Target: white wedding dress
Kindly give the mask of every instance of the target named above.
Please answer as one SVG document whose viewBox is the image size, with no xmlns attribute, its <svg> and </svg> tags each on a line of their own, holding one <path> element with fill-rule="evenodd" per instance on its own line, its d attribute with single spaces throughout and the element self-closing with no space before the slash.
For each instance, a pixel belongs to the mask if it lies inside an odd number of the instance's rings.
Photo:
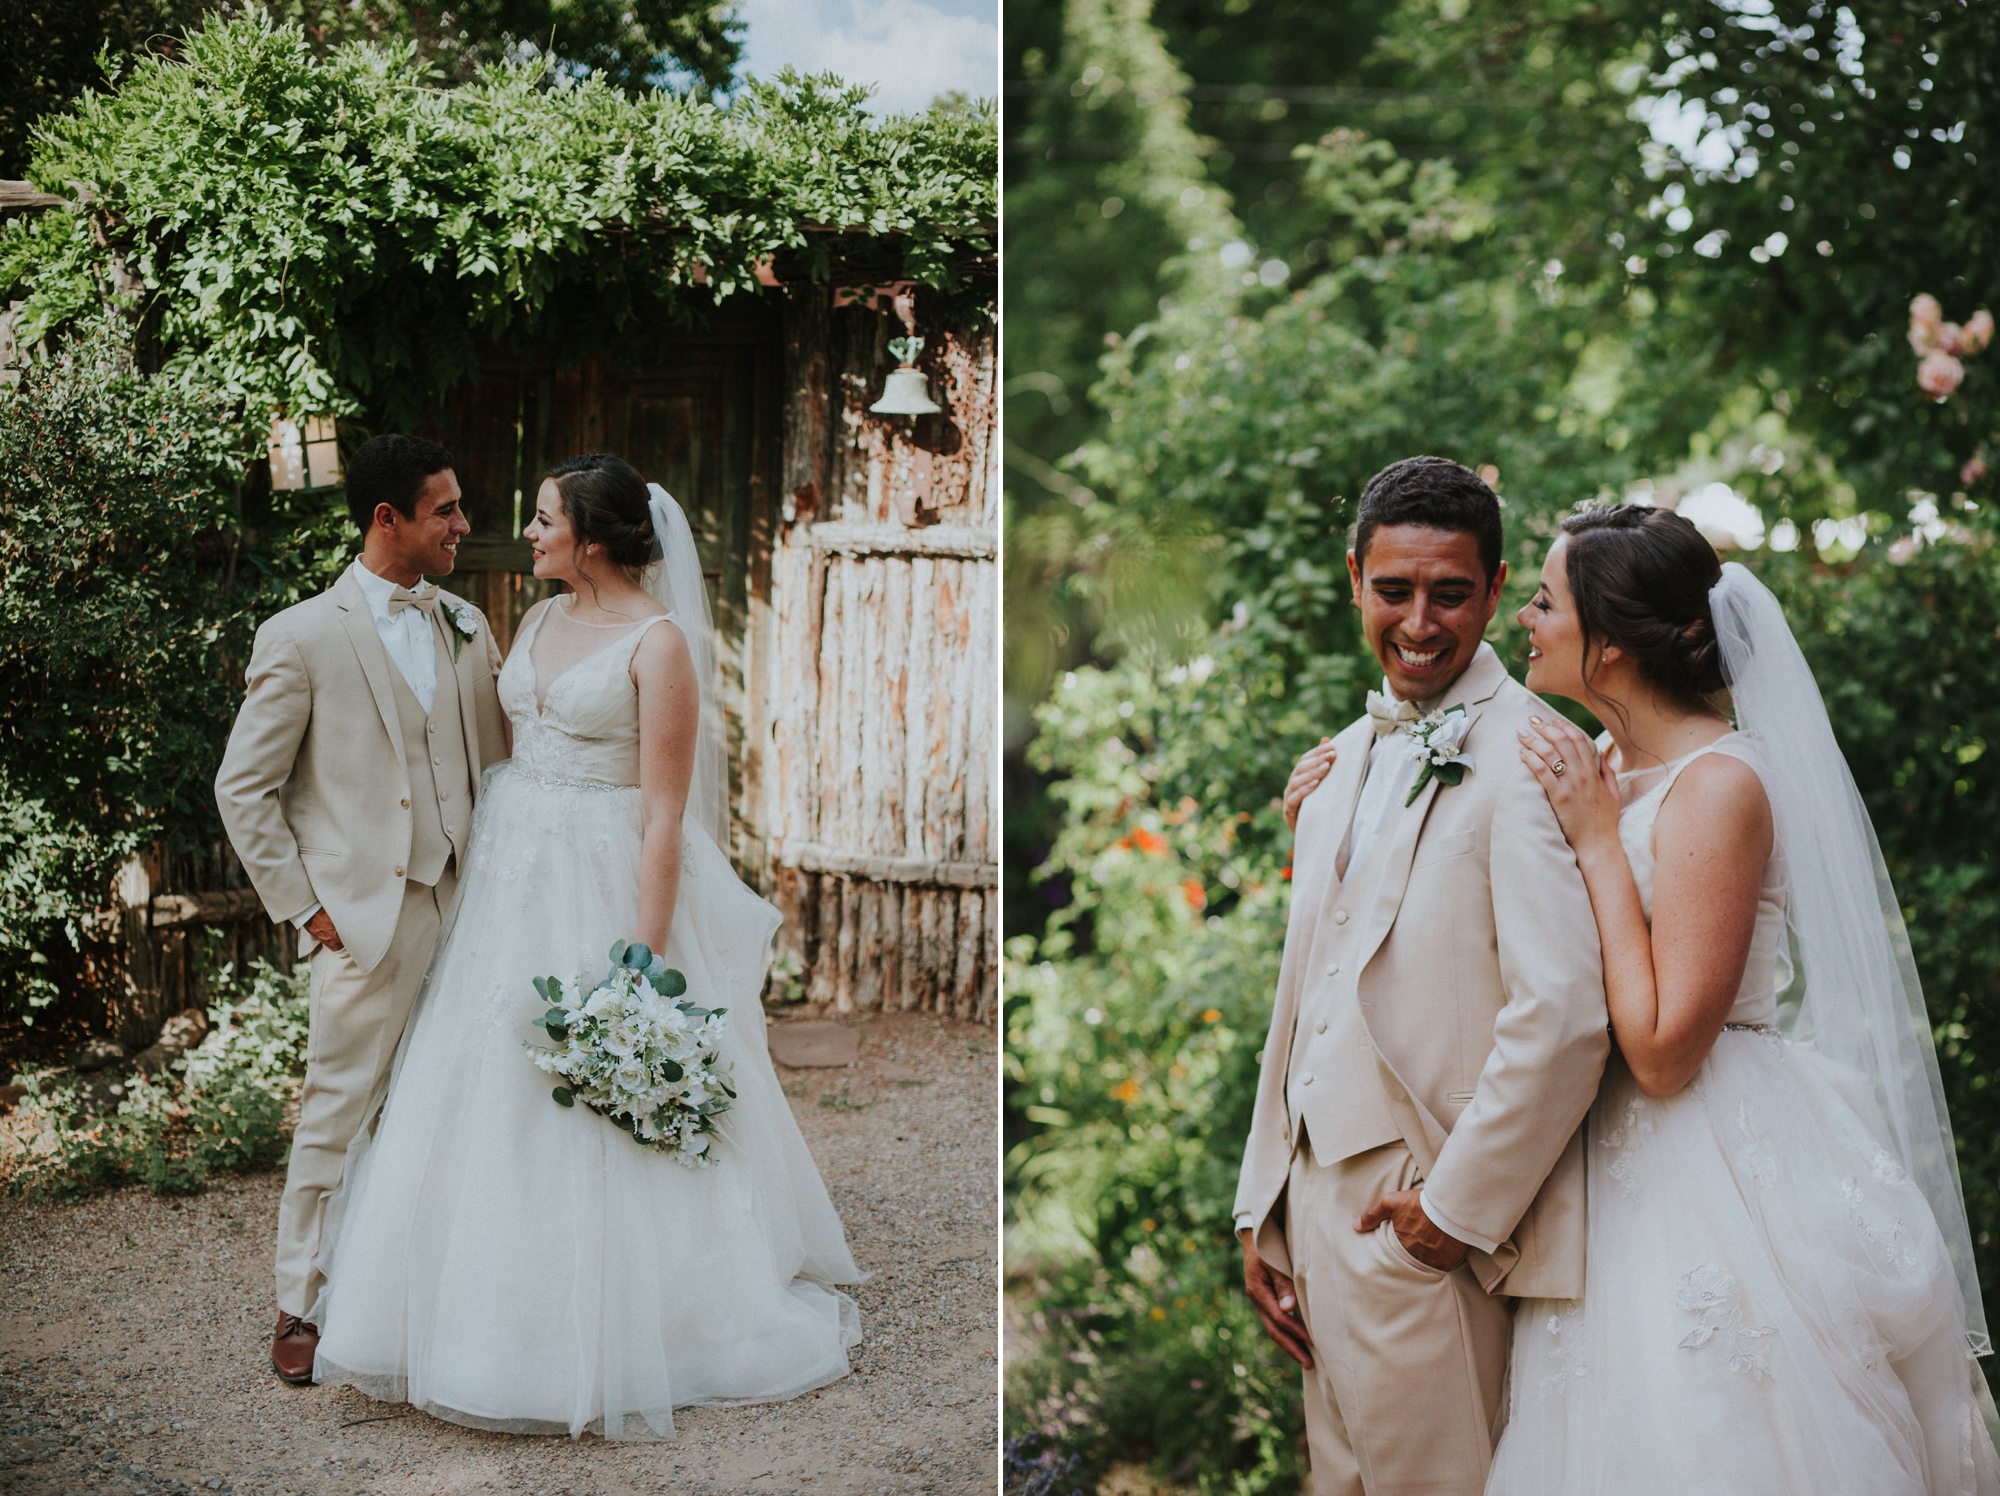
<svg viewBox="0 0 2000 1496">
<path fill-rule="evenodd" d="M 559 673 L 539 705 L 532 650 L 547 608 L 524 628 L 497 681 L 513 729 L 513 757 L 485 775 L 452 921 L 404 1037 L 378 1124 L 355 1143 L 346 1180 L 330 1205 L 316 1377 L 482 1429 L 638 1438 L 669 1435 L 677 1406 L 784 1400 L 843 1377 L 860 1334 L 855 1304 L 834 1286 L 863 1280 L 768 1058 L 759 994 L 779 914 L 738 880 L 724 853 L 690 813 L 667 963 L 685 974 L 694 1001 L 729 1009 L 728 1050 L 739 1100 L 724 1118 L 718 1165 L 697 1171 L 635 1140 L 587 1108 L 563 1109 L 522 1045 L 546 1035 L 530 1025 L 546 1008 L 529 983 L 540 974 L 593 983 L 607 972 L 612 942 L 635 935 L 641 851 L 637 693 L 627 670 L 646 623 Z"/>
<path fill-rule="evenodd" d="M 1887 1147 L 1869 1080 L 1778 1034 L 1777 997 L 1791 975 L 1785 951 L 1787 871 L 1780 851 L 1765 868 L 1750 956 L 1728 1024 L 1692 1083 L 1669 1098 L 1647 1099 L 1615 1055 L 1587 1125 L 1589 1223 L 1585 1297 L 1579 1301 L 1523 1301 L 1516 1317 L 1508 1415 L 1486 1496 L 1940 1496 L 1997 1490 L 1993 1447 L 1980 1416 L 1952 1264 L 1925 1197 Z M 1753 735 L 1736 733 L 1627 785 L 1620 834 L 1649 918 L 1652 906 L 1655 816 L 1679 773 L 1702 752 L 1725 753 L 1767 773 Z"/>
</svg>

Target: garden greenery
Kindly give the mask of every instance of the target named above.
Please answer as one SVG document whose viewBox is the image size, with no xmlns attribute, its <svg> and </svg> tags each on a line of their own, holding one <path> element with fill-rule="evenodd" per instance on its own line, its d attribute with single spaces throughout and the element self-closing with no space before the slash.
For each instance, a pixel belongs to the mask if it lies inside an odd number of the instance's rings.
<svg viewBox="0 0 2000 1496">
<path fill-rule="evenodd" d="M 542 66 L 493 66 L 459 89 L 431 88 L 409 44 L 353 44 L 316 57 L 300 30 L 257 16 L 210 23 L 188 37 L 177 60 L 142 59 L 111 95 L 89 95 L 39 128 L 30 179 L 75 205 L 13 220 L 0 235 L 0 297 L 27 291 L 17 336 L 31 343 L 115 294 L 139 311 L 165 371 L 260 416 L 269 409 L 372 417 L 402 425 L 472 369 L 475 340 L 517 330 L 549 332 L 574 347 L 639 324 L 657 325 L 758 285 L 758 264 L 783 253 L 824 276 L 837 249 L 865 245 L 882 257 L 881 272 L 947 286 L 960 249 L 985 246 L 995 208 L 997 141 L 991 104 L 874 121 L 865 111 L 866 92 L 824 75 L 750 84 L 728 105 L 658 92 L 630 98 L 599 79 L 562 80 Z"/>
<path fill-rule="evenodd" d="M 224 967 L 213 983 L 221 995 L 208 1009 L 210 1028 L 200 1045 L 158 1076 L 137 1073 L 120 1083 L 123 1094 L 108 1111 L 90 1103 L 72 1077 L 45 1069 L 16 1077 L 26 1087 L 16 1125 L 30 1141 L 26 1151 L 5 1160 L 4 1184 L 11 1193 L 49 1199 L 76 1199 L 101 1190 L 135 1183 L 167 1195 L 197 1192 L 211 1175 L 267 1167 L 284 1158 L 289 1138 L 286 1109 L 297 1101 L 304 1073 L 308 1026 L 309 967 L 303 962 L 284 973 L 262 961 L 240 986 L 232 969 Z"/>
<path fill-rule="evenodd" d="M 121 319 L 96 311 L 80 321 L 59 357 L 29 364 L 15 390 L 0 393 L 0 656 L 9 661 L 0 690 L 0 1013 L 33 1014 L 76 986 L 87 920 L 105 904 L 110 869 L 140 846 L 159 838 L 197 840 L 213 822 L 212 769 L 239 690 L 226 662 L 241 658 L 257 613 L 290 601 L 313 583 L 313 546 L 299 543 L 279 560 L 243 554 L 234 490 L 243 465 L 229 405 L 136 369 Z"/>
</svg>

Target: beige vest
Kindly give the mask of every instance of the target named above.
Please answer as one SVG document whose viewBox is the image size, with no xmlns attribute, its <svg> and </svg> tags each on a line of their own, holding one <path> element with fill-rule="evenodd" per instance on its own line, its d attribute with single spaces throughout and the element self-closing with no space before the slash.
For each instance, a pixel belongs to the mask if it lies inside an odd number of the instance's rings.
<svg viewBox="0 0 2000 1496">
<path fill-rule="evenodd" d="M 1375 1049 L 1362 1014 L 1358 993 L 1359 959 L 1355 949 L 1365 928 L 1362 920 L 1343 917 L 1345 909 L 1320 922 L 1309 966 L 1303 982 L 1287 1072 L 1287 1105 L 1291 1138 L 1296 1139 L 1302 1126 L 1316 1162 L 1323 1167 L 1397 1140 L 1403 1135 L 1389 1104 Z M 1376 862 L 1388 838 L 1379 836 L 1369 851 Z M 1365 884 L 1369 869 L 1352 869 Z"/>
<path fill-rule="evenodd" d="M 398 668 L 390 671 L 410 784 L 411 842 L 406 875 L 408 881 L 435 886 L 455 853 L 462 869 L 471 824 L 472 787 L 456 680 L 449 649 L 434 626 L 433 635 L 437 658 L 437 683 L 432 710 L 428 717 Z"/>
</svg>

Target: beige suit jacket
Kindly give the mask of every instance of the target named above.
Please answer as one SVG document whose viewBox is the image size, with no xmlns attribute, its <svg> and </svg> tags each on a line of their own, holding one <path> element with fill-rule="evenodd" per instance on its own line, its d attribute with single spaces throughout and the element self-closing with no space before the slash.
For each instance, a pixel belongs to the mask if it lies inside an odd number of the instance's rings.
<svg viewBox="0 0 2000 1496">
<path fill-rule="evenodd" d="M 1289 1271 L 1280 1206 L 1299 1125 L 1287 1089 L 1321 1107 L 1381 1105 L 1382 1096 L 1342 1098 L 1333 1086 L 1288 1088 L 1288 1066 L 1301 1009 L 1342 996 L 1358 1002 L 1390 1113 L 1422 1171 L 1429 1200 L 1448 1221 L 1501 1246 L 1494 1254 L 1473 1250 L 1471 1266 L 1487 1290 L 1522 1296 L 1577 1297 L 1583 1292 L 1585 1176 L 1580 1125 L 1595 1096 L 1610 1045 L 1597 928 L 1579 867 L 1540 785 L 1520 762 L 1516 735 L 1532 712 L 1553 716 L 1484 646 L 1445 700 L 1465 704 L 1471 722 L 1462 749 L 1475 765 L 1457 787 L 1433 779 L 1398 817 L 1347 886 L 1334 866 L 1359 794 L 1373 729 L 1365 717 L 1338 736 L 1336 766 L 1300 809 L 1286 944 L 1234 1210 L 1251 1223 L 1260 1255 Z"/>
<path fill-rule="evenodd" d="M 259 628 L 247 673 L 248 691 L 231 733 L 215 783 L 217 802 L 228 835 L 270 917 L 281 924 L 322 903 L 360 971 L 371 971 L 389 949 L 402 903 L 412 835 L 411 785 L 392 684 L 395 671 L 359 585 L 345 572 L 327 591 L 274 615 Z M 450 678 L 439 679 L 438 690 L 457 690 L 473 794 L 484 767 L 507 756 L 506 729 L 494 682 L 501 658 L 487 621 L 469 604 L 446 593 L 444 598 L 476 619 L 475 636 L 460 641 Z"/>
</svg>

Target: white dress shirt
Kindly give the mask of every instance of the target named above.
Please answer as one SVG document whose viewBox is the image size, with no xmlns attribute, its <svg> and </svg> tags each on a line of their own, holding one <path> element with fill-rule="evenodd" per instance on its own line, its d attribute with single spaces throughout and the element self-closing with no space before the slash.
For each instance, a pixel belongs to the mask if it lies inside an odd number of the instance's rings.
<svg viewBox="0 0 2000 1496">
<path fill-rule="evenodd" d="M 351 569 L 370 607 L 375 626 L 389 656 L 428 716 L 433 706 L 437 684 L 436 648 L 433 624 L 423 609 L 406 608 L 392 615 L 388 604 L 398 584 L 373 572 L 358 558 Z"/>
<path fill-rule="evenodd" d="M 1357 799 L 1348 836 L 1346 858 L 1340 869 L 1343 877 L 1362 866 L 1368 854 L 1402 811 L 1420 768 L 1407 731 L 1398 731 L 1374 737 L 1361 791 Z"/>
<path fill-rule="evenodd" d="M 398 584 L 373 572 L 357 557 L 350 569 L 367 602 L 378 634 L 389 657 L 428 716 L 434 704 L 437 686 L 436 644 L 430 617 L 420 608 L 406 608 L 392 615 L 388 604 Z M 292 920 L 301 929 L 324 907 L 318 902 Z"/>
</svg>

